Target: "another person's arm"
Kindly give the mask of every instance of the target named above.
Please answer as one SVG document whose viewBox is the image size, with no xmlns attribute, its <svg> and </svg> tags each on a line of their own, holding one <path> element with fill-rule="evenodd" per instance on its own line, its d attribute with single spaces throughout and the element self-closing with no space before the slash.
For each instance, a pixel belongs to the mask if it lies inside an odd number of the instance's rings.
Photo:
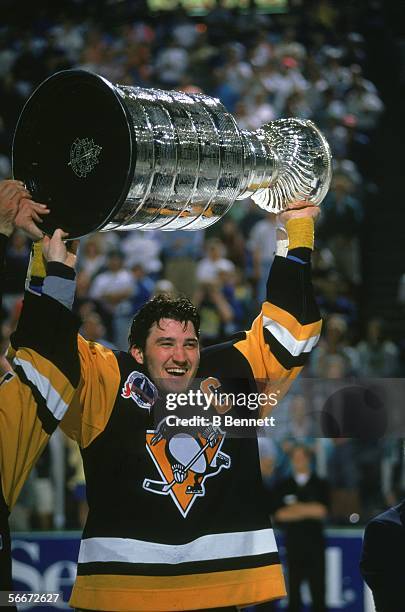
<svg viewBox="0 0 405 612">
<path fill-rule="evenodd" d="M 119 366 L 114 352 L 100 344 L 86 341 L 83 337 L 78 335 L 78 354 L 80 361 L 80 382 L 66 414 L 61 423 L 61 429 L 69 438 L 76 441 L 82 448 L 86 448 L 97 436 L 103 432 L 111 414 L 119 388 L 120 380 Z"/>
<path fill-rule="evenodd" d="M 60 349 L 62 358 L 61 365 L 78 367 L 78 373 L 79 381 L 74 392 L 69 388 L 69 398 L 64 402 L 70 406 L 65 415 L 61 415 L 62 421 L 61 428 L 68 437 L 78 442 L 80 446 L 85 447 L 92 442 L 97 435 L 102 432 L 107 422 L 112 410 L 118 390 L 120 379 L 118 364 L 114 352 L 99 344 L 87 341 L 77 334 L 78 324 L 69 309 L 74 300 L 76 286 L 74 277 L 65 261 L 65 266 L 60 263 L 48 267 L 48 274 L 43 286 L 43 293 L 58 303 L 64 314 L 63 325 L 58 326 L 56 337 L 61 339 L 57 345 Z M 14 350 L 22 346 L 21 333 L 16 333 L 12 339 Z M 76 330 L 73 338 L 70 331 L 74 328 Z M 47 321 L 44 315 L 43 322 Z"/>
<path fill-rule="evenodd" d="M 11 509 L 30 470 L 65 413 L 72 399 L 79 380 L 79 365 L 77 357 L 77 338 L 78 322 L 67 307 L 52 296 L 53 288 L 56 281 L 55 273 L 62 270 L 65 277 L 74 277 L 74 255 L 68 253 L 63 243 L 61 230 L 57 230 L 52 239 L 45 238 L 45 253 L 48 260 L 47 273 L 42 296 L 26 292 L 20 320 L 12 341 L 15 351 L 13 370 L 0 379 L 0 462 L 1 488 L 7 507 Z"/>
<path fill-rule="evenodd" d="M 307 501 L 303 501 L 298 499 L 291 500 L 291 503 L 285 503 L 288 498 L 285 494 L 277 494 L 277 485 L 275 489 L 275 498 L 272 509 L 275 518 L 279 523 L 292 522 L 310 519 L 321 520 L 326 519 L 328 514 L 329 500 L 329 487 L 327 481 L 322 479 L 318 479 L 316 488 L 313 494 L 313 499 Z"/>
<path fill-rule="evenodd" d="M 112 411 L 118 391 L 120 380 L 120 374 L 117 360 L 115 354 L 112 350 L 94 342 L 88 342 L 79 334 L 75 356 L 79 358 L 80 366 L 80 381 L 69 408 L 61 424 L 61 428 L 68 437 L 77 442 L 83 448 L 87 447 L 104 429 Z M 67 282 L 64 278 L 60 278 L 56 289 L 60 299 L 63 294 L 65 300 L 74 301 L 75 285 Z"/>
<path fill-rule="evenodd" d="M 319 502 L 297 502 L 290 505 L 283 506 L 283 507 L 276 511 L 275 516 L 276 520 L 280 522 L 289 522 L 310 519 L 324 519 L 327 515 L 327 507 L 323 504 Z"/>
<path fill-rule="evenodd" d="M 4 291 L 5 267 L 6 250 L 8 240 L 16 227 L 23 229 L 31 239 L 36 240 L 42 238 L 43 234 L 37 225 L 41 223 L 41 215 L 50 213 L 46 206 L 32 201 L 31 196 L 21 181 L 9 180 L 0 181 L 0 314 L 2 307 L 2 298 Z M 4 373 L 10 370 L 10 366 L 5 356 L 0 353 L 0 376 Z"/>
<path fill-rule="evenodd" d="M 16 227 L 25 230 L 31 239 L 40 239 L 43 235 L 42 231 L 38 228 L 37 224 L 42 222 L 40 215 L 46 214 L 50 211 L 44 205 L 31 201 L 31 196 L 21 181 L 9 180 L 4 180 L 0 182 L 0 310 L 4 288 L 4 272 L 6 249 L 8 240 Z"/>
</svg>

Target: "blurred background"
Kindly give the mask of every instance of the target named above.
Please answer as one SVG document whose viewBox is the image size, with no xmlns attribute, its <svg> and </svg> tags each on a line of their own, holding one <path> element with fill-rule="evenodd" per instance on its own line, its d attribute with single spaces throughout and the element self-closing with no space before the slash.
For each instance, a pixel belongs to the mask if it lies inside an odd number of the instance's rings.
<svg viewBox="0 0 405 612">
<path fill-rule="evenodd" d="M 314 120 L 327 137 L 333 152 L 334 177 L 317 228 L 313 268 L 314 285 L 324 321 L 323 336 L 303 374 L 302 380 L 402 379 L 405 372 L 405 277 L 404 236 L 405 214 L 402 185 L 404 129 L 402 111 L 405 86 L 405 24 L 403 3 L 359 0 L 255 0 L 94 0 L 0 1 L 0 179 L 11 177 L 12 135 L 24 103 L 39 83 L 58 70 L 76 68 L 92 71 L 116 83 L 205 93 L 219 98 L 243 129 L 255 129 L 278 117 L 298 117 Z M 81 241 L 75 309 L 83 320 L 81 333 L 88 338 L 125 351 L 131 317 L 148 298 L 161 292 L 186 293 L 200 309 L 202 343 L 207 346 L 249 327 L 263 300 L 268 271 L 274 256 L 274 219 L 248 200 L 237 203 L 221 221 L 204 232 L 100 232 Z M 264 480 L 270 491 L 291 473 L 291 450 L 298 441 L 311 450 L 311 468 L 328 484 L 328 605 L 330 610 L 371 610 L 357 568 L 362 524 L 405 495 L 405 467 L 402 437 L 322 438 L 314 431 L 304 385 L 298 383 L 275 413 L 280 427 L 260 439 Z M 10 518 L 15 535 L 15 583 L 23 590 L 47 590 L 52 585 L 67 593 L 72 585 L 78 538 L 87 513 L 84 478 L 79 450 L 58 432 L 38 462 Z M 31 243 L 17 231 L 8 245 L 6 292 L 1 320 L 1 349 L 5 349 L 19 315 Z"/>
</svg>

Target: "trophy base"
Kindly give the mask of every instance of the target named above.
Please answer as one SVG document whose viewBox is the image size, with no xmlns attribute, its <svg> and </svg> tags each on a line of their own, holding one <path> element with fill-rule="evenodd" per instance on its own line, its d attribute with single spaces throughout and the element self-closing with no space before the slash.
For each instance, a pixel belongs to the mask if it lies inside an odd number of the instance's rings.
<svg viewBox="0 0 405 612">
<path fill-rule="evenodd" d="M 46 204 L 51 211 L 40 227 L 50 236 L 58 226 L 69 233 L 69 239 L 82 237 L 105 227 L 125 200 L 131 183 L 135 165 L 135 138 L 130 117 L 114 88 L 102 77 L 80 70 L 62 71 L 44 81 L 27 102 L 17 124 L 13 145 L 13 176 L 26 184 L 35 201 Z"/>
</svg>

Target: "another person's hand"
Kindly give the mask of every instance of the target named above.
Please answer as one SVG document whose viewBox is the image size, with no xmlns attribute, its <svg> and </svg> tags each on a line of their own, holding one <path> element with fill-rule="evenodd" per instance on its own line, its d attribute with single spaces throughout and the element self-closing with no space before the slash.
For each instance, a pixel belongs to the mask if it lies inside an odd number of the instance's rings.
<svg viewBox="0 0 405 612">
<path fill-rule="evenodd" d="M 50 239 L 47 235 L 43 239 L 43 254 L 46 261 L 58 262 L 75 269 L 77 247 L 78 248 L 79 241 L 73 241 L 67 246 L 63 239 L 67 238 L 68 234 L 60 229 L 56 229 Z"/>
<path fill-rule="evenodd" d="M 299 201 L 289 205 L 288 209 L 276 215 L 284 226 L 289 220 L 297 218 L 316 218 L 320 213 L 320 208 L 308 202 Z"/>
<path fill-rule="evenodd" d="M 20 201 L 24 198 L 30 198 L 30 195 L 21 181 L 11 180 L 4 180 L 0 182 L 0 233 L 7 236 L 11 235 L 15 227 L 15 220 L 19 209 Z"/>
<path fill-rule="evenodd" d="M 39 224 L 43 222 L 40 215 L 49 214 L 49 210 L 46 205 L 35 202 L 28 198 L 31 196 L 23 196 L 20 201 L 14 224 L 16 228 L 22 229 L 32 240 L 36 241 L 42 239 L 44 235 L 37 224 Z"/>
</svg>

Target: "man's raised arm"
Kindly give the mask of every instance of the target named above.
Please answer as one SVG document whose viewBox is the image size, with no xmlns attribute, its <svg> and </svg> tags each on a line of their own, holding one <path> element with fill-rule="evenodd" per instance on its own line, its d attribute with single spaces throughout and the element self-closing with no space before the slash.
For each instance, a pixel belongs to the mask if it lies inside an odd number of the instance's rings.
<svg viewBox="0 0 405 612">
<path fill-rule="evenodd" d="M 301 209 L 289 210 L 279 215 L 280 221 L 285 224 L 289 243 L 287 257 L 276 256 L 270 271 L 267 287 L 267 297 L 260 314 L 255 320 L 245 338 L 234 345 L 248 360 L 256 380 L 260 385 L 261 389 L 270 392 L 279 392 L 279 399 L 284 395 L 307 361 L 310 353 L 318 341 L 321 329 L 320 313 L 314 295 L 311 278 L 311 254 L 314 244 L 314 219 L 319 213 L 319 209 L 313 205 Z"/>
</svg>

